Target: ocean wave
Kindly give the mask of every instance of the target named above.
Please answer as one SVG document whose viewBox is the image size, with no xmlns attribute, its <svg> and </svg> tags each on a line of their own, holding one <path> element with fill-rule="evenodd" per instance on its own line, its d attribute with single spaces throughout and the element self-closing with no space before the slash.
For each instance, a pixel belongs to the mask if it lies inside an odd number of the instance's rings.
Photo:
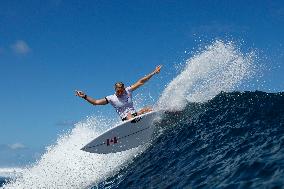
<svg viewBox="0 0 284 189">
<path fill-rule="evenodd" d="M 163 129 L 163 134 L 156 138 L 151 147 L 137 158 L 134 162 L 125 169 L 121 170 L 117 175 L 100 184 L 101 188 L 107 187 L 112 188 L 279 188 L 284 187 L 284 93 L 268 93 L 256 91 L 257 92 L 245 92 L 221 93 L 211 100 L 205 103 L 189 103 L 183 111 L 166 113 L 162 121 L 158 126 Z"/>
</svg>

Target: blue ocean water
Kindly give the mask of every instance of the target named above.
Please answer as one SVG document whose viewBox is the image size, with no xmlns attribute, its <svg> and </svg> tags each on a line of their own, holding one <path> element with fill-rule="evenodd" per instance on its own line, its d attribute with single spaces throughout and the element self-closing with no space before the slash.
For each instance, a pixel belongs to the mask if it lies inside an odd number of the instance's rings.
<svg viewBox="0 0 284 189">
<path fill-rule="evenodd" d="M 8 178 L 0 177 L 0 187 L 4 186 L 2 185 L 6 183 L 6 179 Z"/>
<path fill-rule="evenodd" d="M 163 119 L 157 126 L 163 130 L 162 134 L 156 138 L 152 145 L 142 154 L 134 159 L 133 163 L 121 170 L 116 175 L 109 178 L 93 188 L 205 188 L 284 188 L 284 93 L 268 93 L 258 91 L 254 92 L 245 92 L 221 93 L 211 100 L 205 103 L 189 103 L 183 111 L 172 113 L 166 113 Z"/>
</svg>

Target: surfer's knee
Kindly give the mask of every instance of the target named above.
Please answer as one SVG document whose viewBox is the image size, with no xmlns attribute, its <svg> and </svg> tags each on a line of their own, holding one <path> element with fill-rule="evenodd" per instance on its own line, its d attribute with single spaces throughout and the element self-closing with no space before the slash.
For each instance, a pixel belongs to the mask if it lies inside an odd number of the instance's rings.
<svg viewBox="0 0 284 189">
<path fill-rule="evenodd" d="M 145 107 L 144 110 L 145 114 L 146 113 L 153 111 L 152 107 Z"/>
</svg>

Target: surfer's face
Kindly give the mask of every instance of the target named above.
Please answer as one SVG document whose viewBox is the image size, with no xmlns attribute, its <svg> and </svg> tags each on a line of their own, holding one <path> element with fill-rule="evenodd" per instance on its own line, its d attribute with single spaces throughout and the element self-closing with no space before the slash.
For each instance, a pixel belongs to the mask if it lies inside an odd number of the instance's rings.
<svg viewBox="0 0 284 189">
<path fill-rule="evenodd" d="M 117 96 L 121 96 L 123 94 L 125 90 L 123 86 L 117 86 L 115 89 L 115 91 Z"/>
</svg>

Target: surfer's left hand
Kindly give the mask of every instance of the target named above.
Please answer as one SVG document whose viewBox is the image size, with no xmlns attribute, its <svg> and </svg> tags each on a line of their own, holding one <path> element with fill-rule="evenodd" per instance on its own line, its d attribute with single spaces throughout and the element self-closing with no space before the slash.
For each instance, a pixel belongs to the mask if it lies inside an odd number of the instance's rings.
<svg viewBox="0 0 284 189">
<path fill-rule="evenodd" d="M 162 65 L 158 65 L 160 66 L 157 66 L 154 72 L 155 74 L 159 73 L 162 67 Z"/>
</svg>

